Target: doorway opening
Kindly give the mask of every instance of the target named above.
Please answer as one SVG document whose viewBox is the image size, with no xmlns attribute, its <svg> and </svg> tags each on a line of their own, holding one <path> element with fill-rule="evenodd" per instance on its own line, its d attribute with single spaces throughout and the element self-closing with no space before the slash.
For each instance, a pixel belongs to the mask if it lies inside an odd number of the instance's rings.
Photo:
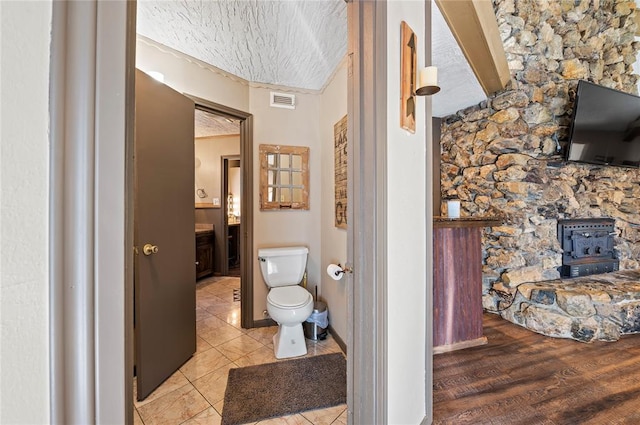
<svg viewBox="0 0 640 425">
<path fill-rule="evenodd" d="M 64 106 L 52 108 L 52 139 L 56 155 L 52 155 L 51 190 L 52 204 L 50 238 L 52 261 L 50 300 L 51 312 L 51 388 L 64 390 L 51 392 L 51 416 L 64 423 L 64 417 L 75 418 L 77 422 L 122 422 L 122 416 L 131 421 L 130 391 L 133 350 L 133 330 L 122 324 L 132 322 L 133 306 L 131 293 L 133 285 L 131 239 L 132 216 L 124 206 L 132 200 L 133 69 L 135 46 L 135 2 L 106 2 L 96 9 L 63 2 L 54 2 L 51 45 L 65 49 L 66 55 L 52 55 L 51 104 Z M 386 403 L 386 377 L 385 370 L 386 336 L 384 326 L 386 286 L 381 286 L 384 263 L 374 261 L 386 233 L 384 220 L 373 232 L 358 232 L 371 229 L 377 214 L 362 214 L 365 219 L 355 231 L 350 230 L 350 245 L 355 245 L 354 266 L 358 271 L 349 290 L 350 316 L 348 366 L 349 422 L 372 423 L 383 422 Z M 354 81 L 350 81 L 350 119 L 360 124 L 354 134 L 374 137 L 377 142 L 386 141 L 375 120 L 379 115 L 370 112 L 384 107 L 385 102 L 363 102 L 370 99 L 361 94 L 360 73 L 369 84 L 373 72 L 379 80 L 386 75 L 385 55 L 370 54 L 385 50 L 376 47 L 386 42 L 386 2 L 350 2 L 350 40 L 369 42 L 354 54 Z M 376 188 L 385 181 L 375 174 L 375 162 L 384 163 L 386 152 L 383 148 L 368 155 L 370 143 L 360 143 L 360 137 L 354 138 L 354 152 L 366 146 L 364 166 L 353 191 L 354 211 L 380 211 L 384 198 L 361 188 Z M 64 223 L 93 223 L 94 205 L 112 205 L 116 214 L 102 216 L 101 231 L 95 232 L 95 244 L 80 243 L 94 236 L 80 225 L 64 227 Z M 99 166 L 95 167 L 93 161 L 82 161 L 77 152 L 96 145 L 92 137 L 82 137 L 95 121 L 99 130 Z M 252 220 L 245 220 L 242 268 L 246 276 L 252 276 L 252 267 L 245 252 L 252 249 Z M 86 90 L 86 81 L 96 81 L 96 74 L 95 60 L 112 72 L 100 72 L 96 90 Z M 246 137 L 252 138 L 252 116 L 235 110 L 242 119 Z M 63 190 L 73 186 L 74 181 L 97 192 L 91 203 L 87 201 L 86 191 Z M 245 170 L 252 170 L 251 143 L 242 143 L 250 149 L 241 153 Z M 70 42 L 87 33 L 97 34 L 98 44 Z M 85 105 L 94 105 L 97 92 L 101 114 L 91 116 Z M 250 326 L 252 309 L 243 306 L 243 326 Z M 75 292 L 66 290 L 69 276 L 80 285 Z M 367 93 L 386 93 L 384 80 Z M 252 193 L 252 180 L 243 175 L 245 193 Z M 64 139 L 64 123 L 74 132 L 71 139 Z M 359 208 L 362 196 L 372 193 L 365 208 Z M 95 275 L 81 274 L 92 269 L 95 260 L 99 262 Z M 126 235 L 124 239 L 111 237 L 110 231 Z M 78 67 L 61 66 L 77 59 Z M 251 214 L 250 200 L 242 207 Z M 126 263 L 124 280 L 121 275 L 122 263 Z M 88 303 L 82 296 L 95 293 Z M 367 290 L 373 281 L 376 290 Z M 246 303 L 252 303 L 252 297 L 245 297 Z"/>
<path fill-rule="evenodd" d="M 253 288 L 252 284 L 253 266 L 250 260 L 253 241 L 253 116 L 245 112 L 190 95 L 185 94 L 195 102 L 196 111 L 201 111 L 237 122 L 239 127 L 239 155 L 226 156 L 239 162 L 239 196 L 236 200 L 232 200 L 232 225 L 234 229 L 235 238 L 233 242 L 236 249 L 233 265 L 241 280 L 240 288 L 241 308 L 241 327 L 246 328 L 254 328 L 253 309 Z M 216 233 L 221 235 L 217 238 L 216 247 L 221 255 L 217 256 L 220 262 L 218 272 L 223 275 L 229 275 L 229 259 L 230 246 L 229 237 L 229 204 L 228 200 L 229 190 L 226 184 L 228 179 L 223 156 L 220 170 L 222 175 L 218 215 Z"/>
</svg>

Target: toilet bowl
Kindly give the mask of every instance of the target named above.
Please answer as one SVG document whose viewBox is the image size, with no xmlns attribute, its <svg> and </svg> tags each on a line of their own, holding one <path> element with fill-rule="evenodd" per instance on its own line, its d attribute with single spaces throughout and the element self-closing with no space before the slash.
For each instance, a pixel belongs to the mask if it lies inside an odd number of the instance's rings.
<svg viewBox="0 0 640 425">
<path fill-rule="evenodd" d="M 278 330 L 273 339 L 275 357 L 279 359 L 305 355 L 307 351 L 302 324 L 311 314 L 313 310 L 313 297 L 306 289 L 298 285 L 302 279 L 306 266 L 308 251 L 307 247 L 289 247 L 285 248 L 267 248 L 258 250 L 258 257 L 263 278 L 270 290 L 267 296 L 267 311 L 272 319 L 279 324 Z"/>
</svg>

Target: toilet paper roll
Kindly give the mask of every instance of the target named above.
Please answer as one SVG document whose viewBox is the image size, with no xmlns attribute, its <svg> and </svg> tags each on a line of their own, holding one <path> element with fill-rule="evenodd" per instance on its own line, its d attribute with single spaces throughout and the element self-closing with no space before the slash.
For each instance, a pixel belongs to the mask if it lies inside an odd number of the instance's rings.
<svg viewBox="0 0 640 425">
<path fill-rule="evenodd" d="M 329 264 L 327 268 L 327 273 L 331 278 L 335 280 L 339 280 L 342 278 L 344 274 L 343 270 L 339 265 L 335 264 Z"/>
</svg>

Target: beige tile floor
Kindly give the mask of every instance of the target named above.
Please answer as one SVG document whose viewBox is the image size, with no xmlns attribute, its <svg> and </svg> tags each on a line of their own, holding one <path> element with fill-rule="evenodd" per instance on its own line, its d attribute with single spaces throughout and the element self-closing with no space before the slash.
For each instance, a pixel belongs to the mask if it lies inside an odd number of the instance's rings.
<svg viewBox="0 0 640 425">
<path fill-rule="evenodd" d="M 229 369 L 277 361 L 274 356 L 272 338 L 278 327 L 242 329 L 240 325 L 240 302 L 233 300 L 233 290 L 239 288 L 240 279 L 235 277 L 214 277 L 197 282 L 196 294 L 196 313 L 197 349 L 195 355 L 147 398 L 139 402 L 135 400 L 135 379 L 134 384 L 134 424 L 155 425 L 183 424 L 187 425 L 206 424 L 220 424 L 227 378 Z M 262 425 L 339 425 L 347 423 L 346 404 L 330 408 L 304 412 L 294 415 L 257 422 Z M 330 336 L 324 341 L 315 342 L 307 340 L 308 356 L 340 352 L 338 344 Z"/>
</svg>

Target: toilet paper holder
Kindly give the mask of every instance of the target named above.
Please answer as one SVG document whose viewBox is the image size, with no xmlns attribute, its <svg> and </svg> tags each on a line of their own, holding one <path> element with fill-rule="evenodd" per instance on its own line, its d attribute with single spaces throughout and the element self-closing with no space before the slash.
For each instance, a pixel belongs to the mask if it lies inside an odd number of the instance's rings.
<svg viewBox="0 0 640 425">
<path fill-rule="evenodd" d="M 347 266 L 343 267 L 339 262 L 337 265 L 339 268 L 339 270 L 337 270 L 333 271 L 334 275 L 337 277 L 345 273 L 353 273 L 353 271 L 352 267 Z"/>
</svg>

